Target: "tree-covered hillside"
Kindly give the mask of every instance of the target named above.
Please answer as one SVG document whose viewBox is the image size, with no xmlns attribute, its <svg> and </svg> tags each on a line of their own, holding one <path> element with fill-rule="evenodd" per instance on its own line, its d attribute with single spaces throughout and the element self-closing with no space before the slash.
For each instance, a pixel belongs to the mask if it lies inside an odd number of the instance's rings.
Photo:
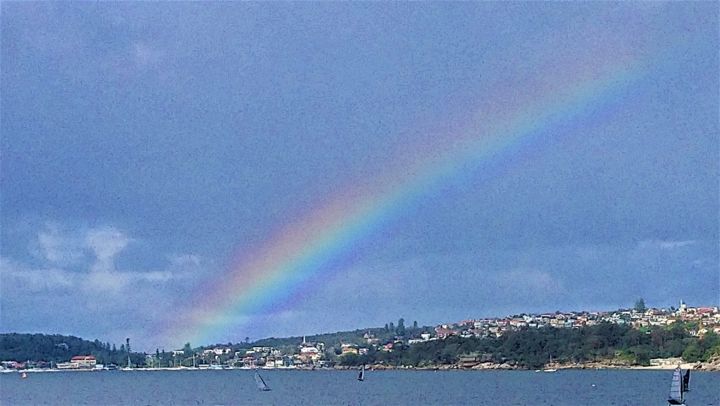
<svg viewBox="0 0 720 406">
<path fill-rule="evenodd" d="M 341 344 L 356 344 L 361 345 L 366 344 L 366 339 L 363 337 L 367 334 L 383 342 L 398 337 L 410 338 L 419 336 L 420 332 L 433 332 L 433 327 L 418 327 L 416 322 L 412 327 L 404 325 L 404 320 L 400 319 L 397 327 L 392 322 L 383 327 L 378 327 L 359 329 L 351 331 L 346 331 L 305 336 L 306 341 L 311 342 L 322 342 L 328 347 L 340 347 Z M 298 337 L 278 338 L 273 337 L 259 340 L 252 344 L 256 346 L 271 346 L 276 348 L 286 346 L 295 346 L 302 342 L 303 337 L 297 336 Z"/>
<path fill-rule="evenodd" d="M 0 335 L 0 361 L 15 361 L 22 362 L 26 361 L 67 362 L 74 356 L 83 355 L 92 355 L 96 357 L 98 363 L 109 365 L 110 364 L 127 365 L 127 354 L 124 343 L 119 348 L 113 344 L 100 342 L 99 340 L 91 341 L 72 336 L 56 335 L 9 333 Z M 145 360 L 144 354 L 138 353 L 131 353 L 131 360 L 134 365 L 143 365 Z"/>
<path fill-rule="evenodd" d="M 519 367 L 533 369 L 541 367 L 550 361 L 565 363 L 581 363 L 591 361 L 605 361 L 611 359 L 628 364 L 648 365 L 651 358 L 681 357 L 688 362 L 705 361 L 714 356 L 720 356 L 720 336 L 710 332 L 702 340 L 690 335 L 684 323 L 675 323 L 670 328 L 662 327 L 640 330 L 624 325 L 603 323 L 598 325 L 575 329 L 557 328 L 527 329 L 510 332 L 498 338 L 462 338 L 457 336 L 410 345 L 396 344 L 391 351 L 370 351 L 364 355 L 351 355 L 340 357 L 340 362 L 345 365 L 355 365 L 381 363 L 398 366 L 430 366 L 457 363 L 461 356 L 471 356 L 486 361 L 511 364 Z"/>
<path fill-rule="evenodd" d="M 720 356 L 720 336 L 710 331 L 701 339 L 691 333 L 697 329 L 689 323 L 677 322 L 671 325 L 636 329 L 627 325 L 607 323 L 577 328 L 526 328 L 508 332 L 497 338 L 463 337 L 454 335 L 444 339 L 429 340 L 408 345 L 408 340 L 432 329 L 419 326 L 405 327 L 402 319 L 397 326 L 391 323 L 383 328 L 374 328 L 309 336 L 305 338 L 309 342 L 323 342 L 325 346 L 324 359 L 341 365 L 382 364 L 392 366 L 404 366 L 427 367 L 458 364 L 463 358 L 480 362 L 507 363 L 515 367 L 536 369 L 550 362 L 570 363 L 603 362 L 611 361 L 628 365 L 648 365 L 651 358 L 682 357 L 686 362 L 706 361 Z M 71 336 L 35 334 L 0 334 L 0 361 L 41 361 L 64 362 L 77 355 L 94 355 L 101 364 L 127 365 L 127 354 L 123 344 L 119 347 L 98 341 L 89 341 Z M 245 339 L 244 343 L 221 345 L 233 349 L 219 357 L 212 353 L 205 354 L 202 347 L 193 350 L 188 342 L 180 355 L 156 351 L 154 366 L 193 365 L 193 355 L 198 363 L 228 362 L 236 353 L 253 346 L 274 347 L 286 355 L 296 354 L 302 337 L 270 338 L 251 342 Z M 363 351 L 341 354 L 341 344 L 354 344 Z M 134 365 L 141 366 L 145 364 L 145 354 L 133 353 L 131 357 Z"/>
</svg>

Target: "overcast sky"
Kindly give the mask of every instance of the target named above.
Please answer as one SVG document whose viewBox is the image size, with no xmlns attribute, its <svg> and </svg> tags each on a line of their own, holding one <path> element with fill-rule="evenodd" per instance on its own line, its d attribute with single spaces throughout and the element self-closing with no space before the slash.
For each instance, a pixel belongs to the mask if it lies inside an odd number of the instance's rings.
<svg viewBox="0 0 720 406">
<path fill-rule="evenodd" d="M 219 327 L 206 339 L 221 342 L 379 326 L 399 318 L 430 324 L 511 313 L 629 307 L 641 296 L 649 306 L 720 304 L 718 220 L 719 130 L 718 7 L 714 2 L 538 3 L 36 3 L 2 2 L 1 23 L 0 305 L 2 331 L 61 333 L 119 343 L 131 336 L 139 349 L 183 345 L 165 336 L 169 325 L 182 326 L 195 303 L 219 290 L 232 274 L 238 252 L 252 258 L 254 247 L 270 244 L 275 232 L 361 182 L 378 182 L 413 158 L 426 159 L 430 150 L 475 137 L 503 137 L 502 133 L 484 134 L 476 122 L 510 123 L 513 112 L 531 111 L 526 100 L 551 102 L 581 77 L 619 68 L 632 72 L 612 93 L 582 106 L 578 115 L 564 111 L 529 144 L 506 148 L 492 159 L 465 157 L 461 166 L 407 199 L 362 237 L 351 240 L 305 284 L 252 314 L 233 314 L 245 323 Z"/>
</svg>

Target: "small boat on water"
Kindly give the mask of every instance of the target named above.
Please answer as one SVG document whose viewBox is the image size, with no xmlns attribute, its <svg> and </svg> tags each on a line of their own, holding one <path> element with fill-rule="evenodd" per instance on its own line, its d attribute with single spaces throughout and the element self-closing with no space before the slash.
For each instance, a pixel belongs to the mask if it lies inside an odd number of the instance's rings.
<svg viewBox="0 0 720 406">
<path fill-rule="evenodd" d="M 270 391 L 271 389 L 266 383 L 257 370 L 255 370 L 254 373 L 254 378 L 259 391 Z"/>
<path fill-rule="evenodd" d="M 365 365 L 362 365 L 362 366 L 359 372 L 357 379 L 359 381 L 364 381 L 365 369 Z"/>
<path fill-rule="evenodd" d="M 551 357 L 550 355 L 548 364 L 546 364 L 546 368 L 543 369 L 543 372 L 547 372 L 551 373 L 553 372 L 557 372 L 557 369 L 555 368 L 551 368 L 550 366 L 553 362 L 552 355 Z"/>
<path fill-rule="evenodd" d="M 684 377 L 680 367 L 678 366 L 674 371 L 671 383 L 670 392 L 668 398 L 668 405 L 679 405 L 683 406 L 686 405 L 685 400 L 684 394 L 689 390 L 689 386 L 690 370 L 686 371 Z"/>
<path fill-rule="evenodd" d="M 22 372 L 21 374 L 21 378 L 24 379 L 28 378 L 28 376 L 26 372 Z"/>
</svg>

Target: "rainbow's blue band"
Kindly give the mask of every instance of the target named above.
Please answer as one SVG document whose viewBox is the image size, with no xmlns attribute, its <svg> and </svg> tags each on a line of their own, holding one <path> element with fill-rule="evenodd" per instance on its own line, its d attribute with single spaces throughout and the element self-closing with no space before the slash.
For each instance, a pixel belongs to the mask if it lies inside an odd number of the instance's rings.
<svg viewBox="0 0 720 406">
<path fill-rule="evenodd" d="M 567 75 L 549 75 L 555 78 L 553 83 L 540 82 L 523 94 L 526 100 L 503 102 L 503 87 L 498 84 L 496 94 L 484 95 L 483 100 L 497 100 L 491 111 L 481 110 L 468 119 L 464 129 L 452 134 L 439 134 L 447 148 L 420 151 L 404 166 L 378 176 L 373 185 L 347 189 L 330 199 L 329 203 L 312 211 L 305 217 L 283 229 L 262 247 L 250 253 L 251 258 L 236 263 L 196 304 L 188 322 L 175 324 L 168 338 L 178 342 L 204 342 L 225 332 L 229 327 L 248 326 L 255 315 L 276 307 L 289 300 L 304 283 L 327 267 L 327 263 L 348 250 L 350 246 L 419 196 L 446 180 L 462 174 L 467 165 L 477 165 L 532 144 L 536 138 L 559 125 L 571 124 L 614 99 L 647 71 L 649 64 L 614 60 L 612 66 L 594 66 L 590 63 L 577 63 L 569 68 Z"/>
</svg>

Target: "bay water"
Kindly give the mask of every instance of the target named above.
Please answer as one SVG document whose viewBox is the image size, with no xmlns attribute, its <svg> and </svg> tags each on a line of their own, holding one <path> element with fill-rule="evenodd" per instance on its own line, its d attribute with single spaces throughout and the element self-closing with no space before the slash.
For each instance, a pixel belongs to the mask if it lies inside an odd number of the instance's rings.
<svg viewBox="0 0 720 406">
<path fill-rule="evenodd" d="M 526 371 L 368 371 L 363 382 L 357 381 L 357 371 L 333 371 L 261 370 L 261 374 L 272 390 L 268 392 L 258 391 L 251 370 L 215 370 L 147 371 L 62 372 L 29 373 L 25 380 L 17 373 L 0 373 L 0 404 L 6 405 L 383 405 L 665 405 L 673 371 L 601 370 L 561 370 L 554 373 Z M 720 405 L 720 372 L 693 372 L 687 402 L 688 406 Z"/>
</svg>

